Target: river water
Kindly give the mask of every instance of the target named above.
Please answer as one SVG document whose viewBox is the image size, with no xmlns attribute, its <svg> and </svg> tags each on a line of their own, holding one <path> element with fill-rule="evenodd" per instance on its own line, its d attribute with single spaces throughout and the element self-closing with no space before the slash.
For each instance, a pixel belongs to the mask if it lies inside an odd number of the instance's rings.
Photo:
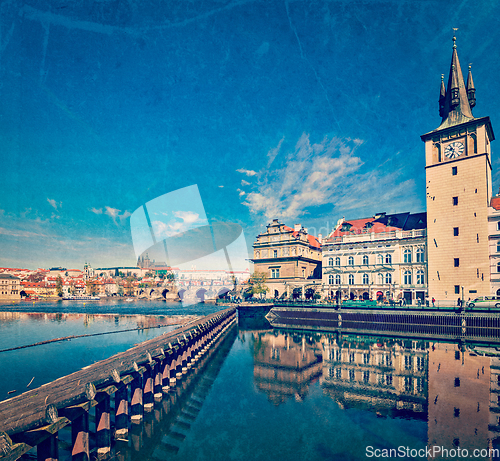
<svg viewBox="0 0 500 461">
<path fill-rule="evenodd" d="M 132 427 L 128 440 L 117 443 L 112 454 L 121 461 L 186 460 L 269 460 L 275 458 L 290 460 L 356 460 L 385 457 L 406 459 L 500 459 L 491 449 L 496 449 L 500 412 L 500 362 L 496 348 L 488 345 L 467 345 L 418 339 L 408 339 L 272 329 L 264 320 L 249 330 L 247 322 L 232 330 L 199 370 L 192 371 L 184 383 L 158 403 L 142 424 Z M 0 306 L 0 349 L 66 336 L 177 323 L 218 310 L 216 306 L 201 304 L 184 309 L 180 304 L 159 302 L 121 303 L 117 301 L 66 305 L 60 302 Z M 175 328 L 171 326 L 78 339 L 0 353 L 3 378 L 0 382 L 0 397 L 7 398 L 24 390 L 33 376 L 32 388 Z M 63 450 L 59 459 L 66 459 Z"/>
</svg>

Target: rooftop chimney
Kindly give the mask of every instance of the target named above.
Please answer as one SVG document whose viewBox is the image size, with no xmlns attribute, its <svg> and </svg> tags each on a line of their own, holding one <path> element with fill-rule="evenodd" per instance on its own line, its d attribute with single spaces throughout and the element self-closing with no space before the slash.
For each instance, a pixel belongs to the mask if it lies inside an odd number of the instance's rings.
<svg viewBox="0 0 500 461">
<path fill-rule="evenodd" d="M 296 231 L 300 231 L 302 227 L 300 223 L 299 224 L 295 224 L 294 226 L 294 230 Z"/>
</svg>

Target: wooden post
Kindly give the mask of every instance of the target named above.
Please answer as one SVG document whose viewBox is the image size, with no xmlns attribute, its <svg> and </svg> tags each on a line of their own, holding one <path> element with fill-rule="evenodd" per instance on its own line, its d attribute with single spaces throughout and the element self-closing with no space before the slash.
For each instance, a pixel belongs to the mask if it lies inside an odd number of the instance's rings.
<svg viewBox="0 0 500 461">
<path fill-rule="evenodd" d="M 98 459 L 106 458 L 111 450 L 111 438 L 110 415 L 110 396 L 106 395 L 98 404 L 96 407 L 96 440 Z"/>
<path fill-rule="evenodd" d="M 155 401 L 159 401 L 161 400 L 163 396 L 162 387 L 162 363 L 167 359 L 160 360 L 156 360 L 155 358 L 155 362 L 153 370 L 154 374 L 154 390 L 153 388 L 154 397 Z"/>
<path fill-rule="evenodd" d="M 154 406 L 153 387 L 153 379 L 151 365 L 149 365 L 143 376 L 144 388 L 144 392 L 143 396 L 144 400 L 144 410 L 148 412 L 152 410 Z"/>
<path fill-rule="evenodd" d="M 58 461 L 59 458 L 58 453 L 58 438 L 57 433 L 51 435 L 47 438 L 37 445 L 37 461 Z"/>
<path fill-rule="evenodd" d="M 170 356 L 167 356 L 164 361 L 163 361 L 161 366 L 162 368 L 162 391 L 167 394 L 170 388 L 170 369 L 172 360 Z"/>
<path fill-rule="evenodd" d="M 128 398 L 128 385 L 120 386 L 115 394 L 115 424 L 116 428 L 115 437 L 117 439 L 123 439 L 127 436 L 128 432 L 129 405 Z"/>
<path fill-rule="evenodd" d="M 89 461 L 89 415 L 87 411 L 84 411 L 83 414 L 74 419 L 71 424 L 72 438 L 72 461 Z"/>
<path fill-rule="evenodd" d="M 131 419 L 132 423 L 138 423 L 142 420 L 143 416 L 143 397 L 142 376 L 138 373 L 134 373 L 134 378 L 131 383 L 131 391 L 132 395 L 131 400 Z"/>
</svg>

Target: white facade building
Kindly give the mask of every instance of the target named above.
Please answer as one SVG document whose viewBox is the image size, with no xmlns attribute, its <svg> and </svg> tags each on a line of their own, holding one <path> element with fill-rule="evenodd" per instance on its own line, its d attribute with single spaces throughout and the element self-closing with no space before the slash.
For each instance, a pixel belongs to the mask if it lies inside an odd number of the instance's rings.
<svg viewBox="0 0 500 461">
<path fill-rule="evenodd" d="M 343 220 L 338 223 L 336 228 L 323 243 L 323 278 L 324 296 L 331 298 L 368 299 L 399 302 L 414 305 L 425 301 L 427 294 L 427 284 L 426 213 L 415 214 L 405 213 L 390 215 L 382 213 L 373 217 L 348 221 Z"/>
<path fill-rule="evenodd" d="M 490 295 L 500 296 L 500 195 L 491 198 L 488 217 L 489 250 L 490 268 Z"/>
</svg>

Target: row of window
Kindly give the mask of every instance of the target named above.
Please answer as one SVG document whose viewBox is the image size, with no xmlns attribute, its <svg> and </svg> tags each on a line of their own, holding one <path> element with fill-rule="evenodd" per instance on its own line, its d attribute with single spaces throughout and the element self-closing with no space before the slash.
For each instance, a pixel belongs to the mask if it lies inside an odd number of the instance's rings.
<svg viewBox="0 0 500 461">
<path fill-rule="evenodd" d="M 419 377 L 404 376 L 406 377 L 402 377 L 404 385 L 405 392 L 412 393 L 412 392 L 423 393 L 425 389 L 425 379 Z M 332 379 L 343 379 L 344 376 L 351 382 L 359 381 L 356 377 L 356 372 L 352 369 L 346 370 L 347 372 L 343 377 L 342 369 L 337 367 L 333 367 L 329 369 L 329 377 Z M 382 373 L 383 374 L 376 373 L 375 378 L 380 385 L 393 386 L 393 375 Z M 361 379 L 364 383 L 370 383 L 370 371 L 365 370 L 358 374 Z"/>
<path fill-rule="evenodd" d="M 405 370 L 413 370 L 416 364 L 416 371 L 423 372 L 425 369 L 425 360 L 423 356 L 418 356 L 414 357 L 410 355 L 404 355 L 404 366 Z M 357 363 L 356 359 L 356 355 L 361 355 L 363 360 L 363 364 L 368 365 L 370 364 L 370 353 L 367 352 L 360 354 L 353 351 L 349 351 L 349 352 L 343 356 L 348 360 L 349 363 Z M 379 359 L 378 365 L 389 367 L 393 367 L 393 362 L 391 354 L 386 354 L 388 355 L 374 357 Z M 342 361 L 342 350 L 337 350 L 333 352 L 333 357 L 329 357 L 336 361 Z M 500 384 L 500 378 L 499 381 Z"/>
<path fill-rule="evenodd" d="M 380 273 L 376 275 L 379 284 L 384 284 L 385 279 L 385 284 L 389 284 L 393 283 L 392 278 L 392 273 L 386 273 L 384 274 Z M 407 270 L 403 272 L 403 285 L 411 285 L 413 282 L 413 275 L 411 271 Z M 425 274 L 423 270 L 417 270 L 416 273 L 416 284 L 421 285 L 425 284 Z M 342 283 L 340 274 L 335 275 L 329 275 L 328 282 L 331 285 L 339 285 Z M 369 283 L 369 275 L 365 273 L 366 274 L 361 274 L 362 284 L 367 286 Z M 348 285 L 354 285 L 356 279 L 354 274 L 348 274 Z"/>
<path fill-rule="evenodd" d="M 382 255 L 384 254 L 377 254 L 377 264 L 392 264 L 392 255 L 390 254 Z M 419 263 L 424 262 L 425 258 L 425 252 L 424 248 L 417 248 L 415 255 L 416 257 L 416 262 Z M 411 249 L 404 249 L 403 254 L 403 263 L 411 263 L 413 258 Z M 334 258 L 330 257 L 328 260 L 328 266 L 341 266 L 341 258 L 338 256 Z M 370 261 L 369 255 L 363 255 L 362 260 L 362 265 L 368 265 Z M 347 265 L 351 266 L 354 265 L 354 256 L 349 256 L 347 260 Z"/>
</svg>

